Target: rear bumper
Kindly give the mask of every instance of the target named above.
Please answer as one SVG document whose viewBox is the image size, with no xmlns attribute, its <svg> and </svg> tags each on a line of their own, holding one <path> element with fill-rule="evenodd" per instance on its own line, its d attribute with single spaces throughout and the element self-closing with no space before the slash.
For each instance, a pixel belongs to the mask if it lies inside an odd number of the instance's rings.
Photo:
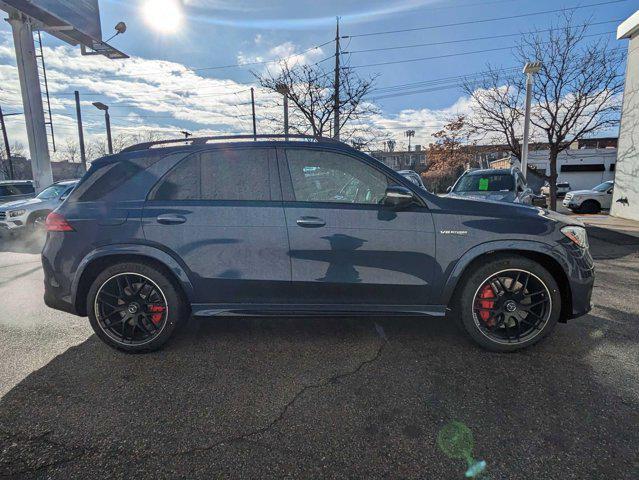
<svg viewBox="0 0 639 480">
<path fill-rule="evenodd" d="M 62 277 L 58 278 L 55 273 L 46 257 L 43 254 L 42 261 L 44 276 L 44 302 L 48 307 L 76 315 L 79 315 L 72 300 L 68 287 L 65 288 L 63 279 Z"/>
</svg>

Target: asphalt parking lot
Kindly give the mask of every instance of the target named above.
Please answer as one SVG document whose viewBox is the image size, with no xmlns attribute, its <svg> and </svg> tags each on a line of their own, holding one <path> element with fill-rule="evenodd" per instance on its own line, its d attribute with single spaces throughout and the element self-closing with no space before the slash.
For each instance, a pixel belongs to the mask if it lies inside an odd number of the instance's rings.
<svg viewBox="0 0 639 480">
<path fill-rule="evenodd" d="M 86 320 L 46 309 L 42 302 L 42 273 L 39 265 L 38 242 L 3 242 L 0 247 L 0 478 L 393 478 L 446 479 L 463 478 L 468 462 L 438 448 L 437 433 L 452 421 L 463 423 L 473 434 L 472 459 L 486 461 L 486 479 L 630 479 L 639 477 L 639 298 L 639 238 L 592 227 L 590 237 L 597 270 L 593 312 L 558 328 L 550 338 L 531 349 L 508 355 L 483 352 L 465 339 L 447 319 L 405 318 L 237 318 L 190 321 L 164 351 L 146 355 L 126 355 L 110 349 L 94 338 Z"/>
</svg>

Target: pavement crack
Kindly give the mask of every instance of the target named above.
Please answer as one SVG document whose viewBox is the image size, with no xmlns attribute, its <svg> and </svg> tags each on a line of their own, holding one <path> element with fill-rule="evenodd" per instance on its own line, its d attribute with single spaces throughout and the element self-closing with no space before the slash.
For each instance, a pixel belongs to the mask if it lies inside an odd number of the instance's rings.
<svg viewBox="0 0 639 480">
<path fill-rule="evenodd" d="M 193 453 L 206 451 L 214 449 L 222 445 L 227 444 L 245 441 L 250 441 L 251 437 L 268 432 L 280 422 L 284 419 L 290 408 L 308 391 L 318 389 L 328 385 L 333 384 L 340 380 L 357 374 L 366 366 L 376 362 L 381 356 L 388 340 L 383 337 L 383 340 L 376 350 L 374 355 L 362 361 L 354 368 L 345 372 L 337 373 L 319 382 L 305 385 L 282 407 L 279 414 L 267 424 L 263 426 L 245 433 L 227 438 L 206 446 L 195 447 L 180 451 L 175 453 L 176 456 L 187 455 Z"/>
</svg>

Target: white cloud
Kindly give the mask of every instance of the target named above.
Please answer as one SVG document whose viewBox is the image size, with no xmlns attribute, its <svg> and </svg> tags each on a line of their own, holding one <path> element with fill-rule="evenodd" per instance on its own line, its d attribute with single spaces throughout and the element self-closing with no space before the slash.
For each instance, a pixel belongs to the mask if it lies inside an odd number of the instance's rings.
<svg viewBox="0 0 639 480">
<path fill-rule="evenodd" d="M 104 115 L 92 106 L 91 102 L 100 101 L 109 104 L 114 135 L 136 133 L 145 130 L 151 130 L 168 137 L 176 137 L 184 128 L 195 134 L 248 133 L 252 131 L 249 86 L 227 79 L 206 77 L 180 63 L 136 57 L 122 61 L 110 61 L 100 57 L 84 57 L 75 49 L 65 46 L 52 48 L 44 47 L 57 143 L 61 145 L 69 139 L 75 141 L 77 134 L 73 90 L 80 90 L 83 121 L 87 141 L 104 136 Z M 417 131 L 412 143 L 426 145 L 433 141 L 431 134 L 440 129 L 453 114 L 470 112 L 468 100 L 462 98 L 446 109 L 407 109 L 394 114 L 381 113 L 367 118 L 373 127 L 388 132 L 402 144 L 405 129 L 413 129 Z M 19 111 L 22 107 L 17 72 L 13 63 L 13 49 L 10 37 L 0 37 L 0 101 L 5 110 Z M 293 63 L 314 63 L 324 55 L 322 48 L 299 53 L 296 44 L 288 42 L 266 47 L 264 38 L 259 40 L 265 47 L 261 53 L 250 55 L 238 54 L 238 60 L 243 62 L 268 60 L 288 56 Z M 272 131 L 266 118 L 281 117 L 280 96 L 256 87 L 256 110 L 258 114 L 258 130 Z M 19 141 L 26 145 L 26 134 L 22 117 L 15 116 L 7 123 L 11 141 Z"/>
</svg>

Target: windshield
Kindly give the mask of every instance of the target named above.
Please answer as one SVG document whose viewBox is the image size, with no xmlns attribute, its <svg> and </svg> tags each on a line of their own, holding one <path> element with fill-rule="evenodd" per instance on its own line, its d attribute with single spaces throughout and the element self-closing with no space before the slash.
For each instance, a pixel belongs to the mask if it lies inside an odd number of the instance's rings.
<svg viewBox="0 0 639 480">
<path fill-rule="evenodd" d="M 599 192 L 604 192 L 611 188 L 613 184 L 611 183 L 613 182 L 605 182 L 593 187 L 593 189 L 591 190 Z"/>
<path fill-rule="evenodd" d="M 514 184 L 513 177 L 509 174 L 490 174 L 486 175 L 473 174 L 469 175 L 465 175 L 458 181 L 453 190 L 455 192 L 479 192 L 486 191 L 490 192 L 505 191 L 510 191 L 514 190 Z"/>
<path fill-rule="evenodd" d="M 60 197 L 69 187 L 68 185 L 51 185 L 44 190 L 39 194 L 37 196 L 38 199 L 44 200 L 56 198 Z"/>
</svg>

